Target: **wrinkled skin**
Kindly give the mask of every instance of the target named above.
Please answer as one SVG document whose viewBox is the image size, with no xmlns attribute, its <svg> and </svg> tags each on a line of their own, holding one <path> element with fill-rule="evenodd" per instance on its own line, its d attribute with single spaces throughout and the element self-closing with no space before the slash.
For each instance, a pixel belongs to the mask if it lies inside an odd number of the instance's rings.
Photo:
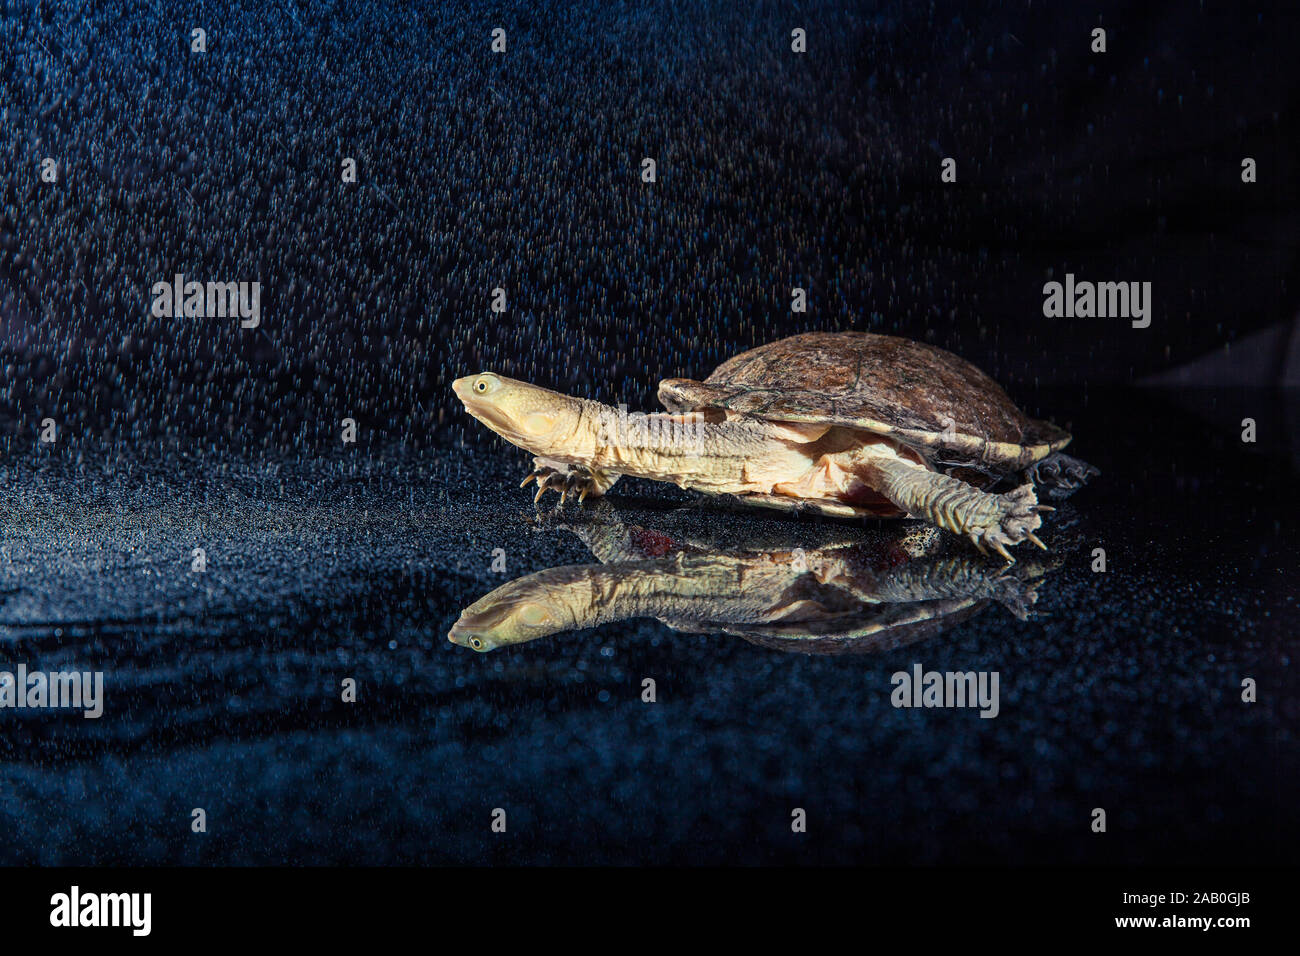
<svg viewBox="0 0 1300 956">
<path fill-rule="evenodd" d="M 772 508 L 808 504 L 827 514 L 842 516 L 890 516 L 906 514 L 920 517 L 1014 561 L 1007 548 L 1026 540 L 1045 548 L 1034 533 L 1041 525 L 1040 512 L 1052 509 L 1039 505 L 1031 483 L 1004 494 L 989 494 L 957 478 L 935 472 L 914 449 L 877 434 L 825 423 L 774 421 L 712 410 L 644 416 L 629 426 L 627 415 L 595 402 L 579 399 L 491 373 L 457 379 L 452 387 L 470 414 L 501 436 L 536 455 L 534 473 L 524 480 L 538 480 L 539 496 L 550 487 L 583 498 L 603 494 L 621 474 L 672 482 L 690 490 L 739 496 L 742 501 Z"/>
</svg>

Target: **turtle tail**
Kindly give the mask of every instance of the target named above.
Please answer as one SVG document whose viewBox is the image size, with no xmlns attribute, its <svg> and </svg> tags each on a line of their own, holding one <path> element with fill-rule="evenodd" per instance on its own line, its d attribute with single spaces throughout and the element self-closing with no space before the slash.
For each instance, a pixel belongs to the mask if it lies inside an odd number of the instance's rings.
<svg viewBox="0 0 1300 956">
<path fill-rule="evenodd" d="M 1026 470 L 1025 475 L 1026 480 L 1030 481 L 1050 499 L 1059 500 L 1067 498 L 1093 478 L 1100 475 L 1100 470 L 1081 460 L 1058 451 L 1050 454 Z"/>
</svg>

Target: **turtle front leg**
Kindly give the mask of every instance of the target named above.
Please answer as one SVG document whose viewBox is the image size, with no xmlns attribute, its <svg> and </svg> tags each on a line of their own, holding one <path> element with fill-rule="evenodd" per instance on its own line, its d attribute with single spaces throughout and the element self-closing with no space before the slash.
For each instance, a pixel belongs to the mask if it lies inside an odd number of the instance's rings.
<svg viewBox="0 0 1300 956">
<path fill-rule="evenodd" d="M 926 519 L 948 531 L 966 536 L 982 551 L 988 546 L 1014 564 L 1014 559 L 1006 548 L 1027 539 L 1046 551 L 1046 546 L 1032 533 L 1042 524 L 1038 513 L 1055 509 L 1038 504 L 1032 484 L 1025 484 L 1004 494 L 989 494 L 958 479 L 932 471 L 902 459 L 887 459 L 874 462 L 876 489 L 909 514 Z"/>
<path fill-rule="evenodd" d="M 533 502 L 539 501 L 548 489 L 559 492 L 561 505 L 570 494 L 577 496 L 580 502 L 589 497 L 600 497 L 620 478 L 618 474 L 581 465 L 556 461 L 536 456 L 533 472 L 524 479 L 519 487 L 524 487 L 534 480 L 538 482 L 538 490 Z"/>
</svg>

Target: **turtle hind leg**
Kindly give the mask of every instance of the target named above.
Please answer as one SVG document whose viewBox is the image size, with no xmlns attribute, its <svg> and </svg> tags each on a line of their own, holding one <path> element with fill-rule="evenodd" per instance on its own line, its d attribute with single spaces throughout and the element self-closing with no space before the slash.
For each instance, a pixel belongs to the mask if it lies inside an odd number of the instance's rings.
<svg viewBox="0 0 1300 956">
<path fill-rule="evenodd" d="M 600 497 L 620 478 L 619 474 L 570 463 L 564 463 L 536 456 L 533 470 L 521 483 L 521 488 L 536 480 L 538 488 L 534 501 L 539 501 L 547 490 L 559 492 L 561 505 L 569 495 L 574 495 L 581 501 L 589 497 Z"/>
<path fill-rule="evenodd" d="M 958 479 L 898 458 L 872 462 L 876 488 L 898 506 L 914 516 L 926 519 L 948 531 L 966 536 L 982 551 L 990 547 L 1010 563 L 1015 562 L 1007 548 L 1028 540 L 1045 550 L 1046 546 L 1033 533 L 1041 526 L 1040 512 L 1054 510 L 1038 503 L 1032 484 L 1026 483 L 1004 494 L 989 494 Z"/>
<path fill-rule="evenodd" d="M 1025 478 L 1043 490 L 1048 498 L 1059 500 L 1067 498 L 1084 485 L 1089 480 L 1100 475 L 1099 469 L 1081 460 L 1058 451 L 1050 454 L 1026 469 Z"/>
</svg>

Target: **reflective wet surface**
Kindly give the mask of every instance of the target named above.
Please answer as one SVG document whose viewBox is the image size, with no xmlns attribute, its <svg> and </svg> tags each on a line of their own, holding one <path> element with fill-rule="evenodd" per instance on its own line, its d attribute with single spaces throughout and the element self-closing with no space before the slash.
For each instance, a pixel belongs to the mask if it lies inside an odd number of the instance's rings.
<svg viewBox="0 0 1300 956">
<path fill-rule="evenodd" d="M 153 448 L 66 444 L 51 452 L 6 444 L 0 476 L 0 668 L 103 670 L 106 713 L 96 721 L 65 712 L 5 710 L 0 745 L 0 860 L 54 862 L 591 862 L 1280 861 L 1295 841 L 1296 406 L 1266 392 L 1183 394 L 1135 391 L 1051 396 L 1050 407 L 1076 409 L 1074 449 L 1103 471 L 1044 526 L 1048 554 L 1021 546 L 1014 568 L 905 522 L 842 523 L 712 508 L 687 493 L 626 480 L 599 505 L 536 508 L 518 485 L 528 459 L 501 443 L 407 454 L 396 448 L 286 458 L 264 453 L 206 458 Z M 1000 711 L 987 720 L 970 708 L 895 708 L 893 674 L 922 670 L 999 673 Z M 527 604 L 524 626 L 546 632 L 479 655 L 446 639 L 477 605 L 461 637 L 494 635 Z M 190 833 L 192 808 L 208 811 L 208 834 Z M 1240 420 L 1256 418 L 1259 441 L 1242 444 Z M 792 809 L 807 810 L 808 833 L 791 833 Z M 1108 810 L 1108 833 L 1089 830 L 1096 807 Z M 488 828 L 496 807 L 507 810 L 507 834 Z M 1257 682 L 1257 703 L 1241 701 L 1243 678 Z M 344 678 L 358 682 L 356 703 L 341 701 Z M 201 546 L 207 570 L 191 570 Z"/>
<path fill-rule="evenodd" d="M 559 510 L 541 520 L 575 534 L 602 563 L 556 567 L 511 580 L 464 609 L 448 634 L 451 642 L 481 652 L 510 647 L 568 631 L 649 616 L 675 631 L 739 636 L 763 647 L 813 654 L 866 653 L 895 648 L 938 632 L 995 601 L 1025 620 L 1037 600 L 1037 581 L 1066 559 L 1060 551 L 1044 559 L 1032 553 L 1012 564 L 990 560 L 939 529 L 916 522 L 877 522 L 866 528 L 807 527 L 798 522 L 771 531 L 745 546 L 725 548 L 644 526 L 625 524 L 608 500 L 570 516 Z"/>
</svg>

